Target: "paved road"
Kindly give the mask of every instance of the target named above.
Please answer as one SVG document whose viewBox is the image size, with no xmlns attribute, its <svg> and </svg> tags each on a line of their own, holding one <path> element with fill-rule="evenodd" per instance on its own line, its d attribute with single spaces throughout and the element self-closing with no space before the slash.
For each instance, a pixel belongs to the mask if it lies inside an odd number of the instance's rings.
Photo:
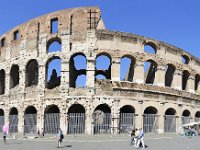
<svg viewBox="0 0 200 150">
<path fill-rule="evenodd" d="M 106 135 L 104 136 L 75 136 L 77 137 L 70 136 L 66 136 L 61 149 L 72 150 L 132 150 L 136 149 L 134 147 L 130 145 L 130 141 L 128 136 L 126 135 L 120 135 L 111 137 L 110 135 Z M 193 137 L 189 139 L 184 137 L 174 136 L 159 136 L 151 135 L 149 136 L 145 136 L 145 143 L 147 146 L 146 150 L 200 150 L 200 136 L 196 137 Z M 46 138 L 30 139 L 24 139 L 12 140 L 10 139 L 6 145 L 4 144 L 2 139 L 0 139 L 0 149 L 3 150 L 54 150 L 58 149 L 57 146 L 56 138 L 54 137 L 44 137 Z"/>
</svg>

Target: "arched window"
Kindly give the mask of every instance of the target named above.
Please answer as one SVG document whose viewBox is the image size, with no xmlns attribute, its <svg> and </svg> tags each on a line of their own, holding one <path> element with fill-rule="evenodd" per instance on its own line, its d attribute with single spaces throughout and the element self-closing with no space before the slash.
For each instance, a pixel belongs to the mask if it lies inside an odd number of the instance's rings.
<svg viewBox="0 0 200 150">
<path fill-rule="evenodd" d="M 61 50 L 62 44 L 61 45 L 61 40 L 59 38 L 55 38 L 50 40 L 47 42 L 47 53 L 58 52 L 62 51 Z"/>
<path fill-rule="evenodd" d="M 123 81 L 131 81 L 131 82 L 133 81 L 134 73 L 135 59 L 131 56 L 124 56 L 121 58 L 120 65 L 120 80 Z"/>
<path fill-rule="evenodd" d="M 0 70 L 0 95 L 3 95 L 5 92 L 5 72 L 2 68 L 2 70 Z"/>
<path fill-rule="evenodd" d="M 196 74 L 195 77 L 195 90 L 198 90 L 200 79 L 200 75 L 198 74 Z"/>
<path fill-rule="evenodd" d="M 19 66 L 18 65 L 14 65 L 11 67 L 10 76 L 10 89 L 13 88 L 19 84 Z"/>
<path fill-rule="evenodd" d="M 181 59 L 182 63 L 187 64 L 189 64 L 190 59 L 189 58 L 187 55 L 182 55 L 182 58 Z"/>
<path fill-rule="evenodd" d="M 38 64 L 36 60 L 31 60 L 27 63 L 26 68 L 26 87 L 34 85 L 37 85 L 38 83 Z"/>
<path fill-rule="evenodd" d="M 155 75 L 155 74 L 157 70 L 157 63 L 155 61 L 151 60 L 147 60 L 144 64 L 144 68 L 145 82 L 147 84 L 153 84 L 154 83 Z"/>
<path fill-rule="evenodd" d="M 174 65 L 170 64 L 168 64 L 167 67 L 165 77 L 165 86 L 171 87 L 173 79 L 174 73 L 176 69 Z"/>
<path fill-rule="evenodd" d="M 70 87 L 86 87 L 86 77 L 87 61 L 86 56 L 82 53 L 77 53 L 73 55 L 70 59 L 69 67 L 70 69 L 70 74 L 69 78 L 70 82 Z"/>
<path fill-rule="evenodd" d="M 144 46 L 144 52 L 154 54 L 158 53 L 157 52 L 157 48 L 155 44 L 151 43 L 146 43 Z"/>
<path fill-rule="evenodd" d="M 182 90 L 186 90 L 187 84 L 190 74 L 187 70 L 184 70 L 182 76 Z"/>
<path fill-rule="evenodd" d="M 98 79 L 103 79 L 101 78 L 96 78 L 98 77 L 102 77 L 97 75 L 101 75 L 105 76 L 106 79 L 111 79 L 111 60 L 112 62 L 111 57 L 109 54 L 105 53 L 102 53 L 100 54 L 96 57 L 96 64 L 95 69 L 96 67 L 95 74 L 95 78 Z"/>
<path fill-rule="evenodd" d="M 48 89 L 52 89 L 60 85 L 61 75 L 61 61 L 59 57 L 54 57 L 50 58 L 47 62 L 46 67 L 46 86 Z"/>
</svg>

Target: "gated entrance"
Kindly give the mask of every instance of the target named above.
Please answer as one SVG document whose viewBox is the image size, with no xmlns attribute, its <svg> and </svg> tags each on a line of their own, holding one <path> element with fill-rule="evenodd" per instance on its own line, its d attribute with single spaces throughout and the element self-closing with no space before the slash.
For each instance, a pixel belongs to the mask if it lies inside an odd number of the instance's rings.
<svg viewBox="0 0 200 150">
<path fill-rule="evenodd" d="M 93 123 L 94 127 L 93 130 L 94 134 L 100 134 L 111 133 L 111 111 L 109 107 L 105 104 L 102 104 L 98 106 L 97 107 L 94 112 L 93 115 Z"/>
<path fill-rule="evenodd" d="M 184 110 L 182 116 L 182 124 L 190 123 L 190 119 L 191 119 L 190 115 L 190 111 L 186 110 Z"/>
<path fill-rule="evenodd" d="M 157 114 L 157 109 L 153 107 L 149 107 L 145 109 L 143 117 L 143 128 L 144 132 L 148 133 L 152 132 L 156 132 L 158 127 L 158 120 L 159 116 Z"/>
<path fill-rule="evenodd" d="M 17 133 L 18 131 L 18 113 L 17 109 L 13 107 L 13 109 L 12 107 L 9 115 L 9 132 L 12 133 Z"/>
<path fill-rule="evenodd" d="M 2 132 L 2 127 L 4 124 L 4 112 L 1 108 L 0 111 L 0 132 Z"/>
<path fill-rule="evenodd" d="M 68 124 L 67 133 L 70 134 L 84 134 L 85 132 L 85 110 L 83 106 L 79 104 L 75 104 L 71 106 L 68 111 Z"/>
<path fill-rule="evenodd" d="M 195 122 L 200 122 L 200 111 L 197 111 L 195 115 Z"/>
<path fill-rule="evenodd" d="M 134 127 L 135 129 L 135 115 L 134 117 L 135 110 L 132 106 L 128 105 L 124 106 L 120 109 L 120 116 L 119 129 L 120 133 L 126 133 L 130 132 Z"/>
<path fill-rule="evenodd" d="M 176 111 L 174 109 L 170 108 L 166 110 L 164 118 L 164 131 L 167 132 L 176 132 L 176 115 L 175 117 Z"/>
<path fill-rule="evenodd" d="M 55 105 L 50 105 L 52 106 L 48 106 L 45 110 L 44 121 L 44 132 L 48 134 L 55 134 L 57 133 L 59 128 L 60 128 L 60 113 L 59 115 L 60 111 L 59 108 Z"/>
<path fill-rule="evenodd" d="M 24 121 L 24 133 L 36 133 L 37 131 L 37 109 L 36 111 L 35 107 L 31 106 L 29 107 L 25 110 Z"/>
</svg>

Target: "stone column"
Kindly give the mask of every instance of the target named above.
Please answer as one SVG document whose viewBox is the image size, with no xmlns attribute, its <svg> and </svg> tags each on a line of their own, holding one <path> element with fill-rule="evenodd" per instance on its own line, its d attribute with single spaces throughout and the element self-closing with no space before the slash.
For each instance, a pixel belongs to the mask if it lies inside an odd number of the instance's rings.
<svg viewBox="0 0 200 150">
<path fill-rule="evenodd" d="M 87 108 L 86 114 L 85 127 L 85 133 L 90 135 L 93 134 L 93 127 L 94 129 L 93 125 L 93 121 L 92 114 Z"/>
<path fill-rule="evenodd" d="M 111 80 L 114 81 L 120 81 L 120 59 L 115 57 L 113 58 L 112 59 L 111 74 Z"/>
<path fill-rule="evenodd" d="M 20 66 L 19 71 L 19 81 L 20 91 L 25 91 L 25 77 L 26 73 L 25 66 Z"/>
<path fill-rule="evenodd" d="M 61 109 L 60 114 L 60 128 L 62 129 L 63 133 L 67 133 L 67 129 L 66 126 L 67 128 L 66 121 L 67 118 L 66 113 L 66 109 L 63 105 L 61 108 L 60 106 L 60 111 Z"/>
<path fill-rule="evenodd" d="M 87 88 L 94 89 L 95 85 L 95 58 L 93 57 L 88 57 L 87 60 L 87 71 L 86 76 L 87 74 L 87 79 L 86 84 Z"/>
<path fill-rule="evenodd" d="M 61 73 L 61 88 L 64 89 L 68 89 L 69 87 L 69 62 L 67 61 L 63 61 L 61 65 L 62 70 Z"/>
<path fill-rule="evenodd" d="M 40 92 L 40 95 L 37 96 L 39 97 L 44 95 L 44 92 L 43 92 L 45 89 L 45 83 L 46 73 L 46 69 L 44 64 L 40 65 L 39 64 L 39 69 L 38 84 L 38 88 Z"/>
<path fill-rule="evenodd" d="M 161 86 L 165 86 L 165 75 L 166 71 L 165 70 L 165 66 L 163 65 L 158 65 L 157 70 L 155 73 L 155 76 L 154 85 Z"/>
<path fill-rule="evenodd" d="M 165 104 L 164 103 L 159 105 L 161 105 L 160 108 L 158 116 L 159 114 L 158 118 L 159 116 L 158 120 L 159 118 L 158 123 L 158 128 L 157 132 L 160 133 L 164 133 L 164 123 L 165 119 L 164 114 L 165 116 L 164 107 Z"/>
<path fill-rule="evenodd" d="M 9 94 L 10 84 L 10 72 L 6 72 L 5 75 L 5 94 L 8 95 Z M 10 71 L 10 68 L 8 68 L 6 69 Z"/>
<path fill-rule="evenodd" d="M 135 107 L 136 109 L 136 113 L 137 113 L 135 117 L 135 128 L 143 128 L 143 105 L 144 101 L 143 100 L 139 100 L 137 106 Z"/>
<path fill-rule="evenodd" d="M 144 83 L 144 62 L 137 60 L 135 65 L 134 72 L 133 82 L 140 84 Z"/>
<path fill-rule="evenodd" d="M 172 87 L 179 90 L 182 90 L 182 71 L 180 70 L 176 70 L 174 74 L 173 80 L 172 83 Z"/>
<path fill-rule="evenodd" d="M 191 74 L 188 79 L 186 87 L 186 91 L 193 93 L 195 92 L 195 76 Z"/>
</svg>

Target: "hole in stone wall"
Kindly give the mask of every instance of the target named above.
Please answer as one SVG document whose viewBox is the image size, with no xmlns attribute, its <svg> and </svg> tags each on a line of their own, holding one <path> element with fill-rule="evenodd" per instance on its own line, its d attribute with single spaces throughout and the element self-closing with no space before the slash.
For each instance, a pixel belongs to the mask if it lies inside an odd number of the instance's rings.
<svg viewBox="0 0 200 150">
<path fill-rule="evenodd" d="M 172 83 L 175 70 L 176 69 L 174 65 L 170 64 L 168 64 L 166 69 L 165 78 L 165 86 L 171 87 Z"/>
<path fill-rule="evenodd" d="M 190 74 L 187 70 L 184 70 L 182 76 L 182 90 L 186 90 L 187 84 Z"/>
<path fill-rule="evenodd" d="M 144 111 L 144 114 L 157 114 L 157 109 L 155 107 L 149 106 L 151 107 L 147 107 Z"/>
<path fill-rule="evenodd" d="M 18 30 L 14 32 L 14 40 L 18 40 L 19 38 L 19 31 Z"/>
<path fill-rule="evenodd" d="M 5 45 L 5 38 L 2 38 L 1 41 L 1 47 L 4 47 Z"/>
<path fill-rule="evenodd" d="M 120 80 L 123 81 L 131 81 L 132 83 L 134 75 L 134 70 L 135 60 L 134 58 L 130 56 L 131 57 L 125 56 L 121 58 L 120 65 Z"/>
<path fill-rule="evenodd" d="M 171 108 L 170 108 L 166 110 L 165 115 L 175 115 L 176 113 L 175 109 Z"/>
<path fill-rule="evenodd" d="M 46 68 L 47 72 L 47 77 L 46 77 L 47 79 L 46 86 L 48 89 L 52 89 L 60 85 L 61 77 L 61 61 L 59 57 L 54 57 L 50 59 L 49 60 L 47 63 L 46 67 L 47 69 Z"/>
<path fill-rule="evenodd" d="M 188 64 L 189 64 L 189 60 L 190 60 L 188 56 L 186 55 L 182 55 L 181 61 L 183 62 L 181 63 Z"/>
<path fill-rule="evenodd" d="M 38 64 L 36 60 L 31 60 L 27 63 L 26 70 L 26 87 L 34 85 L 37 85 L 38 83 Z"/>
<path fill-rule="evenodd" d="M 19 66 L 18 65 L 14 65 L 11 67 L 10 76 L 10 89 L 13 88 L 19 84 Z"/>
<path fill-rule="evenodd" d="M 155 75 L 155 74 L 157 70 L 157 63 L 155 61 L 151 60 L 147 60 L 144 64 L 144 69 L 145 83 L 148 84 L 153 84 L 154 83 Z"/>
<path fill-rule="evenodd" d="M 152 44 L 148 43 L 149 44 L 144 45 L 144 52 L 152 54 L 156 54 L 157 50 L 156 51 L 156 46 Z"/>
<path fill-rule="evenodd" d="M 5 71 L 2 69 L 0 72 L 0 95 L 3 95 L 5 92 Z"/>
<path fill-rule="evenodd" d="M 195 76 L 195 90 L 198 90 L 198 88 L 200 80 L 200 75 L 198 74 L 196 75 Z"/>
<path fill-rule="evenodd" d="M 57 33 L 58 31 L 58 18 L 53 18 L 55 19 L 51 19 L 51 33 Z"/>
<path fill-rule="evenodd" d="M 106 79 L 111 79 L 111 57 L 107 54 L 101 54 L 97 56 L 96 59 L 96 64 L 95 68 L 96 66 L 95 74 L 95 78 L 97 79 L 102 79 L 97 77 L 103 77 L 98 75 L 102 75 L 106 77 Z"/>
<path fill-rule="evenodd" d="M 81 53 L 76 53 L 78 54 L 74 54 L 70 59 L 70 64 L 69 62 L 70 70 L 70 87 L 74 87 L 72 88 L 79 87 L 86 87 L 86 76 L 87 78 L 86 74 L 87 64 L 87 60 L 85 55 Z"/>
<path fill-rule="evenodd" d="M 58 52 L 60 52 L 62 47 L 61 40 L 58 38 L 54 39 L 49 40 L 48 44 L 47 45 L 47 53 Z"/>
</svg>

